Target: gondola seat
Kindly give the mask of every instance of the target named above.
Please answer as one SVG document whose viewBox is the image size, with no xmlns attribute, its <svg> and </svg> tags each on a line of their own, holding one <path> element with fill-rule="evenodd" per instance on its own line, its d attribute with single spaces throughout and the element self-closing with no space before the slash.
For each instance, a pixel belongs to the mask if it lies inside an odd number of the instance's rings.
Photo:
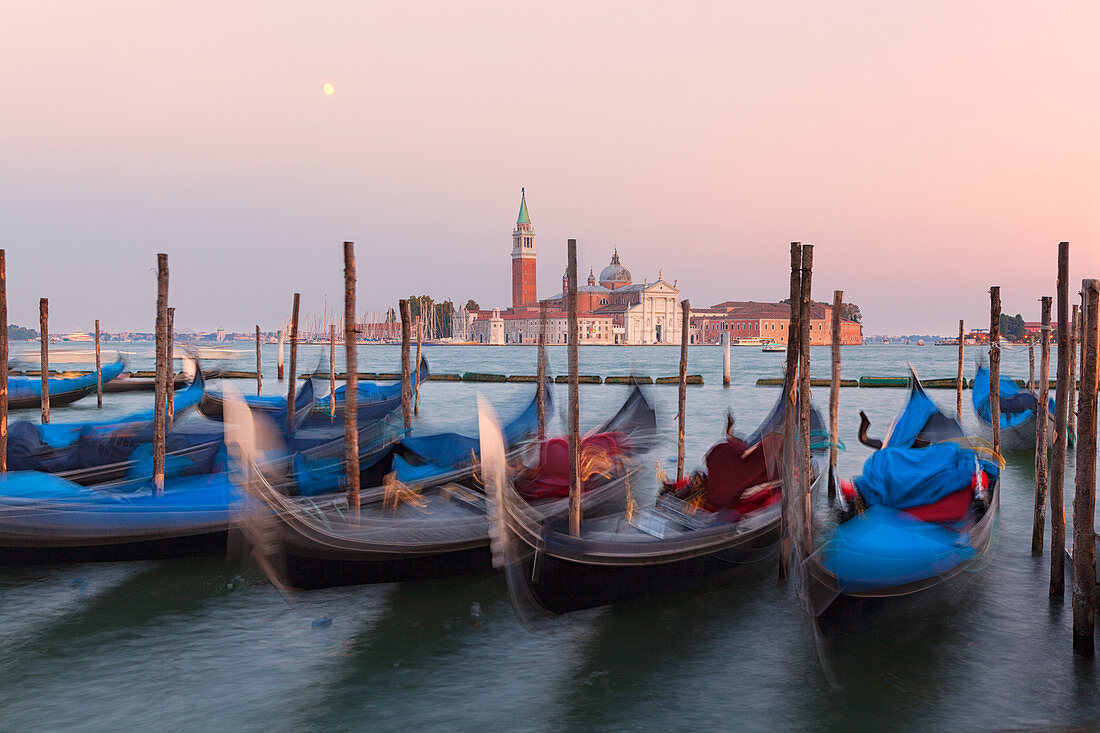
<svg viewBox="0 0 1100 733">
<path fill-rule="evenodd" d="M 553 438 L 543 442 L 539 463 L 534 470 L 516 480 L 515 486 L 520 495 L 529 501 L 562 498 L 569 496 L 569 446 L 567 438 Z M 586 464 L 604 458 L 613 460 L 628 450 L 629 441 L 625 433 L 609 432 L 588 436 L 581 441 L 580 450 L 581 476 L 585 491 L 602 482 L 603 476 L 595 466 L 586 472 Z"/>
</svg>

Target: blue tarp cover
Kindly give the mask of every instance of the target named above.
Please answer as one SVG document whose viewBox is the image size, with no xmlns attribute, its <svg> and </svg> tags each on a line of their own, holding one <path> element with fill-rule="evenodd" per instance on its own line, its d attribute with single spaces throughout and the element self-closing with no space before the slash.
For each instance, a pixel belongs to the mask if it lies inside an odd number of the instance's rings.
<svg viewBox="0 0 1100 733">
<path fill-rule="evenodd" d="M 923 390 L 915 389 L 910 391 L 909 398 L 906 405 L 901 414 L 897 417 L 885 442 L 885 446 L 902 447 L 911 447 L 929 419 L 938 413 L 939 409 Z"/>
<path fill-rule="evenodd" d="M 972 403 L 976 413 L 982 422 L 986 424 L 991 424 L 990 392 L 991 376 L 987 368 L 983 366 L 978 369 L 974 379 L 972 393 Z M 1035 410 L 1024 410 L 1024 411 L 1008 413 L 1002 411 L 1000 417 L 1001 428 L 1007 428 L 1014 427 L 1025 423 L 1034 418 Z M 1013 398 L 1022 391 L 1015 381 L 1005 376 L 1001 376 L 999 382 L 1000 399 L 1002 403 Z M 1052 414 L 1054 410 L 1054 397 L 1049 399 L 1048 408 Z"/>
<path fill-rule="evenodd" d="M 920 521 L 903 512 L 883 506 L 872 506 L 862 514 L 838 526 L 834 535 L 822 549 L 822 564 L 834 575 L 841 592 L 856 592 L 895 587 L 941 575 L 975 556 L 968 533 L 954 531 L 942 525 Z"/>
<path fill-rule="evenodd" d="M 978 467 L 977 460 L 973 452 L 954 443 L 937 443 L 923 448 L 897 448 L 885 447 L 872 453 L 864 465 L 863 473 L 854 481 L 861 495 L 869 505 L 881 505 L 898 509 L 908 509 L 933 503 L 952 493 L 970 485 Z"/>
</svg>

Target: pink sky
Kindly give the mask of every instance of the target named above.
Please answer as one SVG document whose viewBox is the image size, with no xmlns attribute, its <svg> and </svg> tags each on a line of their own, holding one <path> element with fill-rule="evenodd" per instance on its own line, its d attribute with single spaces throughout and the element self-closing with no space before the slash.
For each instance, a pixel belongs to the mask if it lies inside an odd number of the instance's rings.
<svg viewBox="0 0 1100 733">
<path fill-rule="evenodd" d="M 342 293 L 341 241 L 357 241 L 360 310 L 380 309 L 413 292 L 504 306 L 510 302 L 510 235 L 524 185 L 539 245 L 539 294 L 559 291 L 567 236 L 579 239 L 581 266 L 603 267 L 615 245 L 637 280 L 664 271 L 698 307 L 729 299 L 775 300 L 785 296 L 789 240 L 815 242 L 815 297 L 828 300 L 837 287 L 862 307 L 869 332 L 952 332 L 961 316 L 977 326 L 988 320 L 987 286 L 1000 284 L 1006 311 L 1038 319 L 1038 296 L 1054 292 L 1056 243 L 1071 240 L 1074 278 L 1100 275 L 1100 41 L 1100 6 L 1092 2 L 1042 3 L 981 2 L 589 3 L 417 3 L 25 3 L 8 6 L 1 24 L 0 229 L 7 252 L 11 322 L 36 325 L 38 297 L 49 296 L 53 331 L 90 328 L 98 316 L 107 330 L 153 330 L 155 252 L 169 252 L 179 328 L 275 329 L 297 289 L 307 312 Z"/>
</svg>

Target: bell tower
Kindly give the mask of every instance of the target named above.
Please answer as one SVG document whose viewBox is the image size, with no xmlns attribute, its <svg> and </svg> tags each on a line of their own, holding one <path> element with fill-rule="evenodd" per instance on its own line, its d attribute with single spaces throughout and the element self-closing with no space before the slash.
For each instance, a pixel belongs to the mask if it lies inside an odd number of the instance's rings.
<svg viewBox="0 0 1100 733">
<path fill-rule="evenodd" d="M 525 199 L 525 190 L 521 187 L 521 203 L 515 228 L 512 235 L 513 240 L 512 259 L 512 306 L 513 310 L 529 307 L 537 306 L 536 281 L 536 252 L 534 243 L 535 233 L 531 223 Z"/>
</svg>

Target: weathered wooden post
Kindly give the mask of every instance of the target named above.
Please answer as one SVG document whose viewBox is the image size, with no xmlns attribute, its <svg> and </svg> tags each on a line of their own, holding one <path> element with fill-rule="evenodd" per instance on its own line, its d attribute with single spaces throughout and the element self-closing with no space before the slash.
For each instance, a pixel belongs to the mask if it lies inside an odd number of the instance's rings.
<svg viewBox="0 0 1100 733">
<path fill-rule="evenodd" d="M 422 335 L 423 329 L 422 320 L 419 315 L 416 320 L 417 343 L 415 375 L 414 396 L 414 415 L 418 415 L 419 405 L 419 400 L 420 378 L 421 372 L 420 367 L 422 356 Z"/>
<path fill-rule="evenodd" d="M 677 423 L 678 427 L 677 454 L 677 483 L 684 479 L 685 443 L 686 384 L 690 317 L 690 303 L 688 299 L 683 299 L 680 304 L 682 311 L 681 338 L 681 348 L 679 368 L 679 385 Z"/>
<path fill-rule="evenodd" d="M 167 348 L 166 344 L 168 291 L 169 285 L 168 254 L 157 253 L 157 288 L 155 342 L 156 364 L 153 455 L 153 488 L 155 495 L 163 494 L 165 474 L 165 438 L 167 379 L 168 367 L 166 363 Z"/>
<path fill-rule="evenodd" d="M 797 496 L 797 479 L 796 466 L 798 462 L 796 440 L 798 429 L 798 416 L 797 397 L 800 341 L 796 334 L 800 333 L 802 244 L 798 242 L 791 242 L 790 313 L 787 334 L 786 370 L 784 380 L 784 418 L 783 427 L 781 516 L 780 577 L 785 577 L 792 569 L 792 540 L 795 527 L 799 526 L 798 514 L 801 505 Z"/>
<path fill-rule="evenodd" d="M 260 328 L 257 323 L 255 326 L 255 345 L 256 367 L 256 382 L 257 396 L 262 395 L 262 372 L 261 349 L 262 344 Z"/>
<path fill-rule="evenodd" d="M 280 329 L 277 334 L 277 380 L 282 381 L 284 378 L 284 349 L 285 329 Z"/>
<path fill-rule="evenodd" d="M 580 452 L 579 421 L 579 382 L 578 369 L 579 351 L 578 346 L 579 334 L 577 294 L 577 248 L 575 239 L 567 239 L 567 287 L 568 333 L 569 401 L 569 446 L 570 468 L 569 524 L 571 536 L 579 537 L 582 514 L 582 487 L 579 470 Z"/>
<path fill-rule="evenodd" d="M 538 438 L 540 446 L 546 437 L 546 391 L 547 387 L 546 338 L 548 315 L 548 304 L 544 301 L 540 301 L 539 307 L 540 311 L 540 318 L 538 342 L 537 380 L 536 397 L 538 428 Z"/>
<path fill-rule="evenodd" d="M 336 387 L 335 383 L 336 379 L 335 358 L 336 330 L 335 324 L 329 324 L 329 330 L 330 352 L 330 391 L 329 395 L 330 401 L 330 417 L 334 419 L 336 412 L 336 400 L 335 393 Z"/>
<path fill-rule="evenodd" d="M 49 387 L 49 361 L 48 348 L 49 344 L 48 325 L 48 298 L 40 298 L 40 340 L 41 378 L 41 424 L 48 424 L 50 420 Z"/>
<path fill-rule="evenodd" d="M 960 319 L 959 324 L 958 351 L 956 391 L 956 405 L 957 409 L 956 416 L 957 420 L 961 425 L 962 421 L 963 389 L 965 383 L 963 374 L 965 341 L 964 334 L 964 321 Z"/>
<path fill-rule="evenodd" d="M 402 299 L 399 303 L 401 322 L 401 358 L 402 380 L 402 411 L 404 428 L 407 430 L 411 429 L 412 421 L 412 398 L 410 380 L 410 366 L 409 361 L 411 317 L 410 305 L 408 300 Z"/>
<path fill-rule="evenodd" d="M 1000 371 L 1000 330 L 999 326 L 1001 310 L 999 286 L 994 286 L 990 288 L 991 304 L 991 318 L 989 335 L 990 349 L 989 355 L 990 377 L 990 403 L 993 450 L 1000 455 L 1000 416 L 999 393 Z"/>
<path fill-rule="evenodd" d="M 723 349 L 723 387 L 729 388 L 731 384 L 731 340 L 729 331 L 724 331 L 721 336 Z"/>
<path fill-rule="evenodd" d="M 1071 328 L 1069 334 L 1069 377 L 1067 383 L 1067 405 L 1068 409 L 1066 434 L 1068 439 L 1076 434 L 1076 417 L 1077 413 L 1076 400 L 1078 378 L 1078 352 L 1081 330 L 1080 325 L 1080 308 L 1079 304 L 1073 304 Z"/>
<path fill-rule="evenodd" d="M 810 352 L 812 317 L 811 313 L 812 303 L 811 288 L 812 278 L 813 244 L 803 244 L 802 251 L 800 287 L 799 356 L 799 395 L 798 399 L 799 415 L 799 495 L 801 503 L 802 523 L 794 530 L 801 533 L 801 546 L 804 553 L 808 554 L 810 549 L 812 514 L 810 487 L 811 482 L 810 425 L 811 392 L 810 387 Z"/>
<path fill-rule="evenodd" d="M 289 338 L 290 342 L 289 369 L 289 379 L 287 405 L 287 434 L 292 437 L 296 431 L 294 426 L 296 409 L 295 404 L 297 380 L 296 363 L 299 317 L 299 311 L 300 293 L 294 293 L 293 298 Z"/>
<path fill-rule="evenodd" d="M 1100 382 L 1098 370 L 1098 327 L 1100 323 L 1100 280 L 1089 279 L 1082 282 L 1084 306 L 1081 313 L 1083 343 L 1076 451 L 1076 481 L 1074 502 L 1073 587 L 1073 645 L 1075 654 L 1090 659 L 1094 654 L 1095 577 L 1096 559 L 1094 520 L 1096 481 L 1097 432 L 1097 393 Z"/>
<path fill-rule="evenodd" d="M 0 472 L 7 471 L 8 403 L 8 327 L 6 281 L 6 253 L 5 249 L 0 249 Z"/>
<path fill-rule="evenodd" d="M 96 382 L 97 408 L 102 408 L 102 384 L 101 361 L 100 332 L 100 322 L 97 318 L 95 321 L 95 364 Z"/>
<path fill-rule="evenodd" d="M 357 334 L 355 317 L 356 307 L 356 262 L 353 242 L 344 242 L 344 259 L 345 301 L 344 318 L 345 358 L 346 365 L 344 425 L 345 439 L 345 459 L 348 502 L 353 512 L 358 513 L 360 506 L 360 484 L 357 407 L 357 383 Z"/>
<path fill-rule="evenodd" d="M 1048 485 L 1048 406 L 1050 347 L 1051 296 L 1043 296 L 1041 302 L 1040 365 L 1036 430 L 1035 475 L 1036 485 L 1033 524 L 1032 555 L 1041 555 L 1043 551 L 1045 527 L 1045 515 Z"/>
<path fill-rule="evenodd" d="M 1035 360 L 1034 353 L 1035 337 L 1029 334 L 1028 339 L 1029 373 L 1028 390 L 1033 393 L 1035 389 Z"/>
<path fill-rule="evenodd" d="M 166 432 L 171 434 L 174 424 L 174 388 L 175 382 L 174 359 L 174 307 L 167 307 L 166 338 L 165 342 L 167 375 L 166 384 Z"/>
<path fill-rule="evenodd" d="M 830 504 L 835 500 L 836 492 L 836 483 L 835 476 L 838 452 L 838 417 L 841 370 L 841 312 L 843 304 L 843 290 L 835 290 L 832 312 L 831 325 L 831 374 L 829 416 L 830 450 L 828 481 L 828 499 Z"/>
<path fill-rule="evenodd" d="M 1064 486 L 1068 431 L 1067 415 L 1070 405 L 1067 381 L 1070 380 L 1073 349 L 1071 332 L 1069 325 L 1069 242 L 1060 242 L 1058 248 L 1057 303 L 1058 331 L 1057 336 L 1058 354 L 1055 403 L 1055 428 L 1049 491 L 1052 532 L 1050 554 L 1051 572 L 1049 590 L 1051 598 L 1063 599 L 1064 595 L 1065 510 L 1064 505 Z"/>
</svg>

